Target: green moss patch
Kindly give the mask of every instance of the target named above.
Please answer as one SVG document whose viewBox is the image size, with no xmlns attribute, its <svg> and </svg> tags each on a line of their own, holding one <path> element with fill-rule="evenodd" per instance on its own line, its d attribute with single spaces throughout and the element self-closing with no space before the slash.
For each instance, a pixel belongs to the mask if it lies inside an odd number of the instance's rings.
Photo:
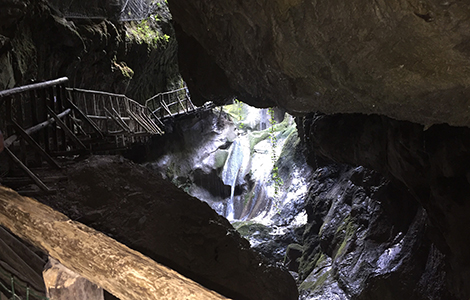
<svg viewBox="0 0 470 300">
<path fill-rule="evenodd" d="M 354 223 L 354 220 L 349 214 L 343 221 L 336 231 L 335 236 L 337 236 L 342 237 L 342 241 L 335 252 L 334 259 L 336 259 L 336 258 L 344 253 L 347 247 L 353 240 L 353 238 L 357 229 L 357 224 Z"/>
</svg>

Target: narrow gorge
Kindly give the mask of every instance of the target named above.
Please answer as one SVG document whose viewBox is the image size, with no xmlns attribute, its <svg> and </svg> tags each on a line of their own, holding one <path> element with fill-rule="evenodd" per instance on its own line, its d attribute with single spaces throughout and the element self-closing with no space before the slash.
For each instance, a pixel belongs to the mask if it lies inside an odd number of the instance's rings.
<svg viewBox="0 0 470 300">
<path fill-rule="evenodd" d="M 0 0 L 0 90 L 67 76 L 71 87 L 123 94 L 143 104 L 153 95 L 186 86 L 198 111 L 164 120 L 165 134 L 152 136 L 152 140 L 120 152 L 109 151 L 90 156 L 58 157 L 65 165 L 58 173 L 67 180 L 52 182 L 57 194 L 35 196 L 41 202 L 97 230 L 206 287 L 231 299 L 276 300 L 298 299 L 385 300 L 405 299 L 462 300 L 470 299 L 470 220 L 470 5 L 467 1 L 408 0 L 381 2 L 332 0 L 328 2 L 296 0 L 215 1 L 203 0 L 133 1 L 107 0 L 102 3 L 46 0 Z M 14 173 L 4 152 L 0 154 L 1 179 Z M 8 126 L 5 102 L 0 97 L 0 126 Z M 116 299 L 106 291 L 104 299 Z"/>
</svg>

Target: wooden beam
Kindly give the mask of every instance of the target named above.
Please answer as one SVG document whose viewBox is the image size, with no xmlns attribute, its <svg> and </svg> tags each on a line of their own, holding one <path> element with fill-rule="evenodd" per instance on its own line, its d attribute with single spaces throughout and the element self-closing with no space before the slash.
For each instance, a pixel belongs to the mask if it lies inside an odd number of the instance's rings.
<svg viewBox="0 0 470 300">
<path fill-rule="evenodd" d="M 98 125 L 94 122 L 71 101 L 68 99 L 66 99 L 66 101 L 67 105 L 73 109 L 79 116 L 79 118 L 83 119 L 86 123 L 91 126 L 94 131 L 102 138 L 104 137 L 104 136 Z"/>
<path fill-rule="evenodd" d="M 190 300 L 194 299 L 217 300 L 228 299 L 203 287 L 197 283 L 133 250 L 105 235 L 80 223 L 71 220 L 64 215 L 30 198 L 20 196 L 12 190 L 4 187 L 0 187 L 0 224 L 7 228 L 16 235 L 44 251 L 62 263 L 63 265 L 105 289 L 121 300 L 152 300 L 163 299 L 174 300 L 185 299 Z"/>
<path fill-rule="evenodd" d="M 24 130 L 29 135 L 40 130 L 49 125 L 55 122 L 54 118 L 50 118 L 50 119 Z M 10 146 L 12 144 L 18 139 L 18 135 L 11 135 L 6 139 L 4 140 L 4 144 L 5 148 Z M 57 115 L 60 118 L 62 118 L 70 113 L 71 109 L 67 109 L 61 113 Z"/>
<path fill-rule="evenodd" d="M 150 117 L 150 116 L 144 113 L 141 114 L 141 115 L 144 120 L 155 130 L 155 132 L 161 135 L 165 133 L 164 132 Z M 147 111 L 149 110 L 145 109 L 143 110 Z"/>
<path fill-rule="evenodd" d="M 67 77 L 63 77 L 57 79 L 44 82 L 27 85 L 22 86 L 6 90 L 0 91 L 0 98 L 3 97 L 9 96 L 27 91 L 39 89 L 43 89 L 49 87 L 50 87 L 68 82 L 68 78 Z"/>
<path fill-rule="evenodd" d="M 167 112 L 170 117 L 173 117 L 173 115 L 170 110 L 167 104 L 163 101 L 162 100 L 161 105 Z"/>
<path fill-rule="evenodd" d="M 55 192 L 55 191 L 48 188 L 31 170 L 21 162 L 21 160 L 14 155 L 6 146 L 4 150 L 7 154 L 20 168 L 24 170 L 27 174 L 35 183 L 37 185 L 44 191 L 48 193 L 50 193 Z"/>
<path fill-rule="evenodd" d="M 143 128 L 149 133 L 156 133 L 149 125 L 144 122 L 146 121 L 141 120 L 138 115 L 133 113 L 132 111 L 128 109 L 127 111 L 130 117 Z"/>
<path fill-rule="evenodd" d="M 22 127 L 18 125 L 15 121 L 11 120 L 16 132 L 18 132 L 22 137 L 22 138 L 26 140 L 28 144 L 30 144 L 38 153 L 42 155 L 49 164 L 53 167 L 57 169 L 61 169 L 61 166 L 37 143 Z"/>
<path fill-rule="evenodd" d="M 47 107 L 48 111 L 57 123 L 57 124 L 73 142 L 81 148 L 84 149 L 86 149 L 86 147 L 82 142 L 66 125 L 53 110 L 53 109 L 48 106 Z"/>
<path fill-rule="evenodd" d="M 111 112 L 105 107 L 104 108 L 105 111 L 111 118 L 122 130 L 126 132 L 130 132 L 130 129 L 124 121 L 123 121 L 119 115 L 119 114 L 115 113 L 117 114 L 115 115 Z M 113 108 L 114 112 L 116 111 Z"/>
</svg>

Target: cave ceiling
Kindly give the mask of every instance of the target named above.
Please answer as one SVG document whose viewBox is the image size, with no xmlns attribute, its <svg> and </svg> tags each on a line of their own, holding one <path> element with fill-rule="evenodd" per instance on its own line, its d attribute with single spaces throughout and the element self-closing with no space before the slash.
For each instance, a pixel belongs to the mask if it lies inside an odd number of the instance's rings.
<svg viewBox="0 0 470 300">
<path fill-rule="evenodd" d="M 297 115 L 317 111 L 328 114 L 341 113 L 377 114 L 430 126 L 434 124 L 445 123 L 456 126 L 468 126 L 470 101 L 468 97 L 470 90 L 470 1 L 414 0 L 399 0 L 377 1 L 355 0 L 310 1 L 296 0 L 213 1 L 205 0 L 168 0 L 179 33 L 180 57 L 180 68 L 197 101 L 212 100 L 220 103 L 235 96 L 255 106 L 280 106 Z"/>
</svg>

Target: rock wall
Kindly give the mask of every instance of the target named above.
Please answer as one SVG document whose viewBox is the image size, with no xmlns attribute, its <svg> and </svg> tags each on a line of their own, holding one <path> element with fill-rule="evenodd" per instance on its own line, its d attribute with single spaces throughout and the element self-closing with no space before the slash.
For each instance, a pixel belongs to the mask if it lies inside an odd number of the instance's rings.
<svg viewBox="0 0 470 300">
<path fill-rule="evenodd" d="M 372 299 L 394 300 L 399 299 L 457 299 L 449 290 L 444 256 L 431 241 L 427 235 L 429 230 L 426 213 L 409 193 L 392 183 L 376 172 L 360 167 L 355 168 L 330 163 L 319 167 L 314 173 L 312 183 L 305 203 L 308 219 L 301 243 L 289 245 L 287 257 L 290 269 L 298 273 L 299 277 L 301 299 Z"/>
<path fill-rule="evenodd" d="M 470 294 L 469 286 L 470 282 L 470 260 L 466 250 L 470 244 L 470 240 L 467 233 L 470 228 L 469 218 L 470 212 L 470 187 L 468 172 L 470 164 L 470 129 L 453 127 L 446 125 L 435 125 L 425 131 L 421 125 L 408 122 L 395 121 L 385 117 L 356 115 L 335 115 L 329 116 L 316 114 L 303 119 L 304 135 L 311 152 L 322 157 L 352 164 L 357 164 L 369 167 L 379 171 L 400 184 L 404 184 L 409 193 L 425 208 L 429 219 L 429 235 L 440 251 L 446 255 L 450 277 L 449 282 L 453 293 L 461 299 L 466 299 Z"/>
<path fill-rule="evenodd" d="M 413 195 L 399 181 L 390 181 L 378 173 L 364 167 L 354 167 L 327 162 L 319 156 L 310 153 L 310 162 L 316 169 L 313 173 L 305 163 L 304 144 L 298 142 L 297 134 L 291 134 L 285 143 L 277 164 L 283 183 L 279 197 L 282 201 L 273 214 L 268 213 L 273 209 L 261 202 L 261 213 L 253 219 L 236 213 L 232 224 L 250 243 L 252 248 L 260 252 L 273 263 L 282 264 L 290 270 L 297 282 L 302 299 L 372 299 L 435 299 L 458 300 L 454 289 L 455 272 L 449 272 L 446 262 L 452 255 L 431 239 L 437 229 L 430 224 L 427 213 Z M 196 196 L 207 202 L 222 215 L 227 216 L 227 212 L 220 205 L 221 198 L 230 198 L 230 187 L 222 183 L 221 176 L 223 163 L 216 163 L 217 151 L 226 152 L 234 138 L 233 125 L 224 114 L 209 111 L 196 118 L 182 120 L 172 125 L 173 133 L 158 138 L 156 144 L 161 152 L 156 162 L 148 165 L 152 170 L 162 173 L 190 194 L 198 187 Z M 325 129 L 317 115 L 316 122 L 306 118 L 299 130 L 309 142 L 310 149 L 323 149 L 312 141 L 317 136 L 311 132 L 316 129 L 326 137 L 334 131 Z M 331 146 L 318 138 L 318 142 L 328 148 L 324 152 L 334 154 L 334 149 L 345 155 L 353 150 L 341 148 L 339 142 Z M 250 195 L 249 184 L 237 186 L 237 193 Z M 344 125 L 352 131 L 364 132 L 349 124 Z M 268 144 L 254 152 L 267 151 Z M 256 173 L 255 163 L 252 161 L 252 172 Z M 244 207 L 250 207 L 250 201 L 244 201 Z M 238 125 L 250 126 L 242 120 Z M 254 155 L 253 160 L 261 160 Z M 355 140 L 344 140 L 351 143 Z"/>
<path fill-rule="evenodd" d="M 144 20 L 124 23 L 102 18 L 80 18 L 66 19 L 45 1 L 40 0 L 20 1 L 5 1 L 0 2 L 0 89 L 4 89 L 36 81 L 50 80 L 63 76 L 69 77 L 71 86 L 126 94 L 132 98 L 142 101 L 155 94 L 168 89 L 179 80 L 179 74 L 176 57 L 176 42 L 173 29 L 169 22 L 170 14 L 161 6 L 154 6 L 152 17 Z"/>
</svg>

